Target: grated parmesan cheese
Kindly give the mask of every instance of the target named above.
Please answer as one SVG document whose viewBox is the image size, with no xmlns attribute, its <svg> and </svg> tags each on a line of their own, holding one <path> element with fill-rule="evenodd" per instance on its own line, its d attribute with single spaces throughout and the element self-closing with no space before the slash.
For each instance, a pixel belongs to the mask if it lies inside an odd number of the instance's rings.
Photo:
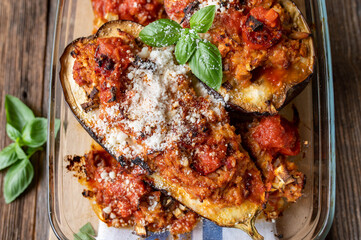
<svg viewBox="0 0 361 240">
<path fill-rule="evenodd" d="M 206 0 L 204 1 L 200 1 L 200 8 L 203 8 L 209 6 L 214 5 L 216 6 L 216 10 L 222 13 L 226 11 L 227 10 L 226 7 L 220 5 L 220 1 L 218 0 Z M 229 4 L 228 2 L 227 4 Z"/>
<path fill-rule="evenodd" d="M 102 137 L 102 141 L 105 147 L 116 156 L 122 155 L 128 158 L 133 158 L 137 156 L 141 156 L 149 151 L 163 151 L 170 144 L 180 140 L 181 136 L 189 132 L 190 126 L 199 122 L 202 117 L 211 117 L 215 114 L 219 116 L 224 115 L 223 104 L 221 100 L 209 95 L 203 85 L 199 83 L 193 83 L 196 94 L 203 99 L 207 99 L 210 107 L 206 109 L 191 108 L 188 106 L 183 106 L 179 103 L 184 100 L 184 95 L 189 90 L 179 90 L 179 79 L 188 78 L 186 74 L 191 70 L 187 65 L 178 65 L 174 58 L 174 46 L 162 48 L 154 48 L 150 52 L 147 46 L 138 53 L 138 56 L 147 60 L 139 64 L 144 64 L 144 67 L 129 67 L 126 75 L 129 79 L 131 83 L 126 86 L 126 99 L 118 103 L 87 113 L 93 129 L 97 135 Z M 102 172 L 102 179 L 106 180 L 111 179 L 115 176 Z M 149 61 L 153 62 L 157 68 L 147 68 Z M 107 116 L 100 119 L 99 116 Z M 185 166 L 190 163 L 184 162 Z"/>
<path fill-rule="evenodd" d="M 110 214 L 112 210 L 110 206 L 108 206 L 104 208 L 103 211 L 104 213 L 109 214 Z"/>
</svg>

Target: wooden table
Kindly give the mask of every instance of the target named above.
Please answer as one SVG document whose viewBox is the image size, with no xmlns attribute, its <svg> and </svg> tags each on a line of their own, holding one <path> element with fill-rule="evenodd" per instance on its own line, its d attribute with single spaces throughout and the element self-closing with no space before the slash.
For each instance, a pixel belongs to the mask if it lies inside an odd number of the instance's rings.
<svg viewBox="0 0 361 240">
<path fill-rule="evenodd" d="M 328 0 L 328 11 L 334 75 L 336 119 L 337 161 L 337 180 L 336 213 L 333 225 L 327 239 L 361 239 L 361 114 L 361 30 L 360 26 L 361 18 L 361 5 L 359 0 Z M 0 145 L 1 149 L 10 143 L 5 131 L 5 121 L 4 100 L 5 94 L 11 94 L 20 98 L 34 110 L 37 116 L 46 116 L 48 105 L 48 96 L 49 68 L 56 5 L 56 1 L 38 0 L 0 0 Z M 6 205 L 2 196 L 0 198 L 0 239 L 8 240 L 13 239 L 47 239 L 53 234 L 49 228 L 47 212 L 47 182 L 45 153 L 35 155 L 32 160 L 35 170 L 35 176 L 30 188 L 23 193 L 20 198 L 11 204 Z M 0 175 L 0 187 L 2 192 L 4 171 Z"/>
</svg>

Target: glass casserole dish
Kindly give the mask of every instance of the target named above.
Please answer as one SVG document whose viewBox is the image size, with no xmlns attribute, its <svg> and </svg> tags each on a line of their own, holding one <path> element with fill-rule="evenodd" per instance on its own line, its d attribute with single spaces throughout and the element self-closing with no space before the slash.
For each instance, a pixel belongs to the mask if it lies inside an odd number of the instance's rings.
<svg viewBox="0 0 361 240">
<path fill-rule="evenodd" d="M 292 105 L 296 106 L 299 112 L 301 120 L 300 129 L 301 141 L 309 141 L 303 148 L 302 153 L 295 157 L 300 170 L 306 175 L 307 181 L 304 191 L 304 196 L 286 210 L 284 215 L 271 224 L 274 232 L 286 239 L 324 239 L 332 223 L 334 210 L 335 190 L 335 149 L 332 77 L 325 2 L 313 0 L 309 1 L 297 0 L 295 2 L 312 28 L 312 32 L 317 53 L 315 72 L 311 82 L 306 89 L 281 111 L 281 115 L 288 116 L 292 115 Z M 49 183 L 48 208 L 51 225 L 57 237 L 61 239 L 73 239 L 73 233 L 78 232 L 79 228 L 89 221 L 97 228 L 99 220 L 93 212 L 89 201 L 81 196 L 83 188 L 66 168 L 65 155 L 81 155 L 90 150 L 90 146 L 93 141 L 78 123 L 64 101 L 59 79 L 59 58 L 66 45 L 76 38 L 91 35 L 93 28 L 93 14 L 90 1 L 70 0 L 58 0 L 57 14 L 52 61 L 52 68 L 50 80 L 49 107 L 49 136 L 47 150 L 47 154 L 49 166 Z M 61 118 L 61 128 L 57 138 L 54 137 L 54 118 Z M 204 222 L 203 230 L 208 223 Z"/>
</svg>

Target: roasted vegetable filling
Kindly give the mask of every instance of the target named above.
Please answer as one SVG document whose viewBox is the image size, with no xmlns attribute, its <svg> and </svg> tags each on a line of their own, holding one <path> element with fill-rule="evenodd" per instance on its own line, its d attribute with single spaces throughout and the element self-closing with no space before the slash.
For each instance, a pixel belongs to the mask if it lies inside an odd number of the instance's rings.
<svg viewBox="0 0 361 240">
<path fill-rule="evenodd" d="M 194 228 L 198 221 L 198 215 L 176 201 L 151 187 L 144 182 L 145 171 L 137 166 L 126 168 L 121 167 L 119 164 L 111 155 L 101 148 L 97 147 L 92 150 L 83 157 L 73 156 L 68 157 L 68 169 L 74 171 L 80 182 L 87 187 L 83 192 L 83 196 L 93 201 L 93 208 L 101 219 L 110 226 L 119 227 L 132 226 L 138 235 L 146 236 L 148 231 L 157 232 L 168 230 L 173 234 L 181 234 L 189 232 Z"/>
<path fill-rule="evenodd" d="M 291 88 L 307 79 L 313 71 L 313 48 L 307 27 L 301 22 L 297 8 L 289 6 L 289 1 L 266 0 L 252 1 L 221 1 L 217 6 L 217 13 L 212 28 L 203 36 L 217 46 L 221 53 L 223 62 L 223 84 L 219 92 L 225 100 L 247 112 L 268 112 L 275 114 L 285 101 L 287 93 Z M 215 3 L 206 0 L 190 1 L 165 0 L 166 11 L 170 18 L 178 22 L 182 22 L 184 27 L 189 27 L 189 18 L 198 9 Z"/>
<path fill-rule="evenodd" d="M 243 144 L 255 161 L 258 168 L 261 169 L 267 194 L 267 204 L 264 213 L 268 219 L 274 219 L 278 217 L 290 202 L 294 202 L 302 196 L 302 190 L 304 186 L 305 178 L 304 174 L 299 171 L 295 163 L 287 159 L 288 156 L 294 156 L 300 154 L 300 143 L 296 119 L 292 122 L 278 115 L 274 116 L 264 117 L 259 120 L 255 120 L 249 124 L 244 124 L 242 127 Z"/>
<path fill-rule="evenodd" d="M 129 20 L 144 25 L 146 25 L 158 19 L 166 18 L 166 16 L 162 0 L 134 0 L 130 1 L 124 0 L 91 0 L 94 13 L 95 17 L 94 22 L 95 27 L 98 28 L 103 24 L 108 21 L 121 19 L 122 20 Z"/>
</svg>

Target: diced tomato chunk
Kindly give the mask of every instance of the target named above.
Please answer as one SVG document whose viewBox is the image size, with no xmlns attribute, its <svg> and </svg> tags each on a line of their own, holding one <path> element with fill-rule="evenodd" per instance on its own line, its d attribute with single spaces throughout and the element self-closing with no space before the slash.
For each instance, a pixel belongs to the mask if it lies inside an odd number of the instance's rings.
<svg viewBox="0 0 361 240">
<path fill-rule="evenodd" d="M 297 155 L 300 151 L 300 147 L 299 136 L 297 128 L 294 124 L 283 118 L 278 115 L 275 116 L 265 117 L 261 120 L 259 124 L 255 129 L 252 136 L 260 145 L 262 149 L 270 151 L 274 154 L 279 153 L 286 155 L 292 156 Z"/>
<path fill-rule="evenodd" d="M 260 7 L 253 8 L 250 12 L 250 14 L 258 20 L 264 23 L 270 27 L 275 28 L 278 23 L 278 13 L 272 9 L 266 9 L 260 6 Z"/>
<path fill-rule="evenodd" d="M 266 24 L 272 27 L 275 27 L 277 23 L 278 16 L 279 16 L 277 12 L 272 9 L 271 9 L 267 11 L 265 15 L 265 20 Z"/>
<path fill-rule="evenodd" d="M 215 171 L 222 166 L 224 161 L 226 158 L 226 153 L 227 149 L 226 145 L 221 143 L 217 142 L 211 138 L 204 145 L 200 145 L 197 149 L 196 151 L 196 155 L 194 160 L 193 165 L 197 171 L 201 173 L 202 175 L 206 175 L 211 173 Z"/>
<path fill-rule="evenodd" d="M 269 48 L 275 44 L 280 40 L 282 36 L 282 32 L 279 27 L 280 23 L 278 13 L 271 9 L 266 9 L 262 7 L 256 7 L 250 11 L 244 24 L 242 30 L 242 37 L 249 47 L 253 49 L 265 49 Z"/>
</svg>

